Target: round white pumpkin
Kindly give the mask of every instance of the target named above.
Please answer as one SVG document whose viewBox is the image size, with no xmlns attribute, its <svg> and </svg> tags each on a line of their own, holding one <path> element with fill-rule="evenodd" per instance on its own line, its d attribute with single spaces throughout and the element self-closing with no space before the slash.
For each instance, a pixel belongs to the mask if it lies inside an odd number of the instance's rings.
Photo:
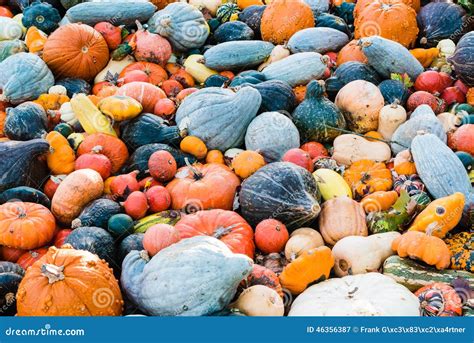
<svg viewBox="0 0 474 343">
<path fill-rule="evenodd" d="M 248 316 L 284 316 L 284 306 L 283 301 L 279 294 L 275 290 L 263 285 L 255 285 L 244 290 L 240 295 L 234 306 L 237 309 Z"/>
</svg>

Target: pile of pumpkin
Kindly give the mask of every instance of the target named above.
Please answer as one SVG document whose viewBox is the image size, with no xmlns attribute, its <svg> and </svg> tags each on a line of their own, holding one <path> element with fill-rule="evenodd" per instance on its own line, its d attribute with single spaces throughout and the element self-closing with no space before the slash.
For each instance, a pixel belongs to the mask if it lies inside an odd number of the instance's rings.
<svg viewBox="0 0 474 343">
<path fill-rule="evenodd" d="M 286 0 L 225 2 L 221 0 L 155 1 L 0 0 L 0 315 L 247 315 L 251 316 L 392 315 L 460 316 L 473 314 L 474 260 L 473 218 L 474 94 L 474 7 L 468 0 L 446 1 L 392 0 Z"/>
</svg>

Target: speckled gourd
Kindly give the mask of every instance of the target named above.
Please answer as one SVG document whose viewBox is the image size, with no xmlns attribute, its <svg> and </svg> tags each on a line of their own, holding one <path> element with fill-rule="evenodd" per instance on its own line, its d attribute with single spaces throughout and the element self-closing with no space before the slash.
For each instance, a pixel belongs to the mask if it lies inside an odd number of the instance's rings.
<svg viewBox="0 0 474 343">
<path fill-rule="evenodd" d="M 245 131 L 252 120 L 256 115 L 261 103 L 261 95 L 256 89 L 249 87 L 245 87 L 240 89 L 235 92 L 229 89 L 213 87 L 209 87 L 200 90 L 186 97 L 178 109 L 176 116 L 176 122 L 181 130 L 186 130 L 189 135 L 196 136 L 203 140 L 209 150 L 216 149 L 223 151 L 233 147 L 240 147 L 244 141 Z"/>
</svg>

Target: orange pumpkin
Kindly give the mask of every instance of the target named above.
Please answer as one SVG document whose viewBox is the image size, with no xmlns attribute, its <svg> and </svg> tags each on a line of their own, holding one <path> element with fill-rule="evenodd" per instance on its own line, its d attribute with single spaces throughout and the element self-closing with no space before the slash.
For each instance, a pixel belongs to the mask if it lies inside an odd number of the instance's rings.
<svg viewBox="0 0 474 343">
<path fill-rule="evenodd" d="M 17 304 L 18 316 L 114 316 L 122 314 L 123 302 L 119 285 L 108 265 L 96 255 L 84 250 L 77 250 L 65 244 L 61 249 L 52 246 L 43 257 L 27 270 L 25 276 L 20 284 L 17 295 Z"/>
<path fill-rule="evenodd" d="M 361 198 L 368 194 L 378 191 L 387 191 L 391 189 L 392 185 L 392 176 L 390 170 L 386 168 L 385 164 L 368 160 L 360 160 L 353 163 L 344 173 L 344 178 L 351 188 L 354 194 L 357 198 Z"/>
<path fill-rule="evenodd" d="M 188 212 L 194 212 L 198 210 L 209 209 L 213 208 L 229 210 L 233 208 L 234 197 L 237 188 L 240 184 L 239 178 L 227 167 L 221 164 L 210 163 L 212 164 L 197 164 L 180 168 L 177 172 L 175 178 L 166 186 L 172 198 L 172 208 L 176 210 L 185 210 Z"/>
<path fill-rule="evenodd" d="M 283 44 L 288 41 L 293 34 L 306 28 L 314 27 L 315 23 L 314 16 L 310 7 L 302 0 L 273 0 L 266 8 L 262 14 L 260 29 L 263 40 L 271 42 L 275 44 Z"/>
<path fill-rule="evenodd" d="M 266 164 L 264 158 L 257 152 L 248 150 L 240 153 L 232 160 L 232 167 L 235 173 L 240 177 L 244 179 L 249 177 Z"/>
<path fill-rule="evenodd" d="M 143 246 L 144 248 L 150 256 L 153 256 L 163 249 L 179 241 L 180 237 L 179 231 L 174 227 L 170 225 L 166 224 L 156 224 L 147 229 L 143 237 Z"/>
<path fill-rule="evenodd" d="M 153 113 L 156 104 L 158 100 L 166 98 L 166 94 L 158 87 L 150 83 L 142 82 L 132 82 L 124 85 L 117 90 L 116 95 L 124 95 L 133 98 L 139 102 L 142 106 L 144 112 Z"/>
<path fill-rule="evenodd" d="M 463 151 L 468 153 L 474 156 L 474 124 L 467 124 L 460 126 L 457 130 L 453 132 L 448 135 L 448 146 L 452 149 L 456 151 Z"/>
<path fill-rule="evenodd" d="M 227 245 L 232 252 L 246 255 L 253 259 L 254 255 L 254 234 L 250 225 L 238 214 L 232 211 L 228 211 L 219 209 L 214 209 L 207 211 L 200 211 L 186 216 L 179 220 L 175 227 L 179 234 L 181 239 L 184 239 L 196 236 L 203 235 L 211 236 L 220 240 Z"/>
<path fill-rule="evenodd" d="M 263 285 L 268 287 L 274 290 L 282 297 L 284 297 L 284 295 L 278 276 L 271 270 L 265 267 L 255 263 L 253 266 L 253 269 L 250 275 L 246 279 L 242 281 L 240 286 L 244 289 L 248 288 L 255 285 Z"/>
<path fill-rule="evenodd" d="M 27 251 L 20 249 L 19 249 L 3 246 L 0 245 L 0 256 L 2 260 L 3 261 L 7 261 L 11 262 L 16 263 L 19 258 L 20 257 Z"/>
<path fill-rule="evenodd" d="M 5 137 L 4 130 L 4 126 L 6 118 L 6 112 L 4 111 L 0 111 L 0 137 Z"/>
<path fill-rule="evenodd" d="M 277 220 L 273 219 L 267 219 L 262 221 L 256 226 L 255 233 L 255 242 L 259 250 L 266 254 L 273 253 L 277 253 L 281 252 L 284 248 L 289 238 L 289 234 L 287 229 L 285 225 L 281 222 Z"/>
<path fill-rule="evenodd" d="M 34 102 L 42 106 L 45 111 L 52 110 L 58 110 L 62 107 L 60 106 L 65 103 L 70 101 L 70 99 L 67 95 L 61 94 L 41 94 Z"/>
<path fill-rule="evenodd" d="M 151 2 L 156 6 L 158 10 L 160 10 L 164 8 L 169 4 L 177 1 L 175 0 L 150 0 L 150 2 Z"/>
<path fill-rule="evenodd" d="M 387 210 L 397 201 L 398 197 L 398 193 L 395 191 L 377 191 L 373 193 L 366 196 L 361 200 L 361 204 L 363 208 L 366 213 L 372 212 L 383 211 Z"/>
<path fill-rule="evenodd" d="M 144 72 L 148 75 L 150 83 L 157 86 L 161 84 L 161 83 L 169 78 L 165 70 L 159 65 L 155 63 L 147 62 L 135 62 L 128 65 L 123 69 L 119 75 L 119 79 L 124 78 L 127 73 L 132 71 L 139 70 Z"/>
<path fill-rule="evenodd" d="M 408 175 L 417 174 L 416 166 L 412 158 L 411 154 L 409 150 L 403 150 L 396 155 L 393 161 L 393 168 L 398 175 Z"/>
<path fill-rule="evenodd" d="M 358 40 L 352 40 L 342 48 L 339 52 L 337 56 L 337 65 L 340 65 L 347 62 L 354 61 L 360 62 L 363 63 L 367 63 L 367 59 L 365 55 L 363 53 L 361 47 L 358 43 Z"/>
<path fill-rule="evenodd" d="M 391 4 L 396 3 L 402 3 L 413 8 L 417 13 L 420 9 L 421 5 L 420 0 L 376 0 L 383 3 Z M 372 0 L 358 0 L 355 7 L 354 14 L 355 17 L 359 15 L 362 10 L 365 9 L 366 6 L 371 4 L 372 3 L 376 1 Z"/>
<path fill-rule="evenodd" d="M 363 7 L 359 7 L 354 24 L 355 28 L 354 34 L 356 39 L 377 35 L 398 42 L 407 48 L 415 44 L 419 30 L 417 24 L 415 10 L 409 6 L 401 2 L 387 1 L 372 1 Z"/>
<path fill-rule="evenodd" d="M 265 5 L 265 2 L 262 0 L 237 0 L 237 4 L 240 9 L 244 9 L 250 6 L 257 5 Z"/>
<path fill-rule="evenodd" d="M 68 140 L 60 133 L 56 131 L 52 131 L 47 134 L 46 139 L 50 143 L 50 148 L 49 152 L 47 156 L 47 161 L 48 167 L 52 174 L 56 175 L 61 174 L 67 174 L 71 173 L 74 169 L 75 161 L 76 156 L 74 151 L 69 144 Z"/>
<path fill-rule="evenodd" d="M 437 237 L 428 235 L 422 232 L 416 231 L 408 231 L 395 239 L 392 243 L 392 250 L 396 251 L 400 257 L 409 257 L 413 259 L 417 259 L 422 261 L 429 265 L 433 265 L 440 270 L 448 268 L 450 266 L 451 260 L 450 262 L 451 254 L 449 248 L 443 240 Z"/>
<path fill-rule="evenodd" d="M 225 164 L 224 156 L 222 152 L 218 150 L 209 150 L 206 156 L 206 163 L 212 163 Z"/>
<path fill-rule="evenodd" d="M 83 24 L 67 24 L 59 28 L 52 33 L 44 45 L 43 54 L 43 59 L 47 64 L 57 78 L 72 77 L 90 80 L 94 78 L 109 62 L 109 49 L 107 43 L 100 33 L 96 31 L 90 26 Z"/>
<path fill-rule="evenodd" d="M 466 95 L 466 100 L 469 105 L 474 106 L 474 87 L 470 87 Z"/>
<path fill-rule="evenodd" d="M 112 165 L 111 173 L 114 174 L 123 166 L 128 159 L 129 155 L 127 147 L 123 141 L 116 137 L 101 133 L 94 133 L 86 136 L 84 140 L 80 145 L 77 151 L 77 155 L 80 156 L 87 153 L 99 153 L 104 155 L 111 161 Z"/>
<path fill-rule="evenodd" d="M 8 202 L 0 206 L 0 245 L 3 245 L 15 248 L 24 249 L 34 249 L 42 246 L 49 242 L 54 236 L 56 225 L 54 216 L 47 208 L 40 204 L 24 202 Z"/>
</svg>

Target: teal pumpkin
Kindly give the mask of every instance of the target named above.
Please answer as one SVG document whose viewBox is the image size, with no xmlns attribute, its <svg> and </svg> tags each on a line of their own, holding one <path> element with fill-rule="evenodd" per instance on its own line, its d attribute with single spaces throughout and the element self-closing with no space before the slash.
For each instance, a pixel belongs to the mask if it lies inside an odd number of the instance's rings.
<svg viewBox="0 0 474 343">
<path fill-rule="evenodd" d="M 246 83 L 251 84 L 257 84 L 262 82 L 266 80 L 266 79 L 263 73 L 253 70 L 247 70 L 249 71 L 244 71 L 235 76 L 232 80 L 230 87 L 234 87 L 239 86 Z"/>
<path fill-rule="evenodd" d="M 143 238 L 144 234 L 142 233 L 135 233 L 127 236 L 122 240 L 118 246 L 117 256 L 118 262 L 122 262 L 127 255 L 129 253 L 133 250 L 143 251 Z"/>
<path fill-rule="evenodd" d="M 217 10 L 216 14 L 216 18 L 220 20 L 223 23 L 230 21 L 231 17 L 235 14 L 239 13 L 240 9 L 237 5 L 237 4 L 230 2 L 229 2 L 220 6 Z"/>
<path fill-rule="evenodd" d="M 86 226 L 89 227 L 99 227 L 105 229 L 107 228 L 107 224 L 110 217 L 121 212 L 121 206 L 115 201 L 103 198 L 104 199 L 97 199 L 88 204 L 81 212 L 79 216 L 71 222 L 71 226 L 73 229 Z"/>
<path fill-rule="evenodd" d="M 346 22 L 341 18 L 337 16 L 327 13 L 320 13 L 316 18 L 316 27 L 326 27 L 335 29 L 340 31 L 344 33 L 349 36 L 351 35 L 351 32 Z"/>
<path fill-rule="evenodd" d="M 277 80 L 273 80 L 271 81 L 266 81 L 255 84 L 245 83 L 241 85 L 243 87 L 248 86 L 254 88 L 258 90 L 262 98 L 262 102 L 260 107 L 259 112 L 267 112 L 278 111 L 291 112 L 294 108 L 296 104 L 296 101 L 294 93 L 291 87 L 285 82 Z"/>
<path fill-rule="evenodd" d="M 19 265 L 15 263 L 4 261 L 0 261 L 0 309 L 2 309 L 0 315 L 5 316 L 14 316 L 16 312 L 16 294 L 20 283 L 24 276 L 24 272 L 23 268 Z"/>
<path fill-rule="evenodd" d="M 474 159 L 469 153 L 461 151 L 457 151 L 455 154 L 461 161 L 465 167 L 467 171 L 472 171 L 470 170 L 474 169 Z"/>
<path fill-rule="evenodd" d="M 34 188 L 25 186 L 19 186 L 6 190 L 0 194 L 0 204 L 13 200 L 18 201 L 34 203 L 40 204 L 48 208 L 52 207 L 51 206 L 50 199 L 42 192 Z"/>
<path fill-rule="evenodd" d="M 239 21 L 246 23 L 253 31 L 258 38 L 260 35 L 260 29 L 261 19 L 264 11 L 266 7 L 265 5 L 253 5 L 246 8 L 241 12 L 239 13 L 238 17 Z"/>
<path fill-rule="evenodd" d="M 254 38 L 254 33 L 252 29 L 246 24 L 240 21 L 231 21 L 233 22 L 228 22 L 221 25 L 215 30 L 213 37 L 216 43 L 222 43 L 230 41 L 251 40 Z"/>
<path fill-rule="evenodd" d="M 324 142 L 330 142 L 342 132 L 335 129 L 343 129 L 347 126 L 344 117 L 334 103 L 333 103 L 324 96 L 324 82 L 312 81 L 307 86 L 305 99 L 295 110 L 292 115 L 293 120 L 300 133 L 302 143 L 309 141 Z"/>
<path fill-rule="evenodd" d="M 121 213 L 112 215 L 108 220 L 107 225 L 107 230 L 115 237 L 124 237 L 132 233 L 133 233 L 133 229 L 134 221 L 129 215 Z"/>
<path fill-rule="evenodd" d="M 46 113 L 41 106 L 33 102 L 25 102 L 15 107 L 11 107 L 7 108 L 7 115 L 4 126 L 5 135 L 10 139 L 24 141 L 42 137 L 46 135 L 48 122 Z"/>
<path fill-rule="evenodd" d="M 59 85 L 65 87 L 67 91 L 67 97 L 72 98 L 74 94 L 82 93 L 86 94 L 90 94 L 91 90 L 91 85 L 86 81 L 81 79 L 73 78 L 66 78 L 56 81 L 56 85 Z"/>
<path fill-rule="evenodd" d="M 105 230 L 98 227 L 80 227 L 75 229 L 69 234 L 64 243 L 66 244 L 70 244 L 76 249 L 85 250 L 97 255 L 102 259 L 108 262 L 111 267 L 115 265 L 116 252 L 113 237 Z"/>
<path fill-rule="evenodd" d="M 215 74 L 210 76 L 205 80 L 204 85 L 206 87 L 221 87 L 230 82 L 230 79 L 227 77 L 219 74 Z"/>
<path fill-rule="evenodd" d="M 34 1 L 30 6 L 26 7 L 23 11 L 22 23 L 24 27 L 28 28 L 34 26 L 40 30 L 48 34 L 55 30 L 58 26 L 58 24 L 61 20 L 61 16 L 58 10 L 48 3 L 39 1 Z"/>
</svg>

